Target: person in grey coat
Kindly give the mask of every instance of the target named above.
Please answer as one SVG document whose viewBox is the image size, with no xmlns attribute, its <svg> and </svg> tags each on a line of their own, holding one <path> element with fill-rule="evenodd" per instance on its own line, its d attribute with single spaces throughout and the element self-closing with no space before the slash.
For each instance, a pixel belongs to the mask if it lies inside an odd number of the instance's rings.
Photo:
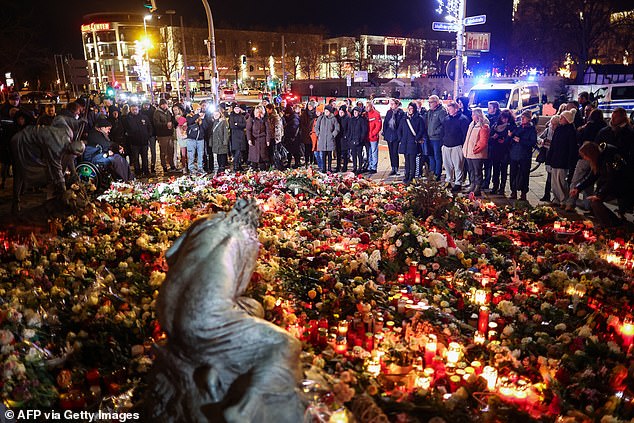
<svg viewBox="0 0 634 423">
<path fill-rule="evenodd" d="M 218 173 L 224 172 L 228 164 L 229 138 L 230 137 L 229 132 L 228 121 L 219 110 L 213 112 L 213 117 L 211 125 L 211 134 L 207 150 L 213 154 L 209 157 L 210 165 L 210 169 L 215 168 Z M 213 159 L 213 163 L 211 163 L 212 157 Z"/>
<path fill-rule="evenodd" d="M 317 147 L 318 151 L 322 152 L 322 172 L 331 171 L 332 159 L 332 153 L 335 149 L 335 139 L 340 130 L 340 126 L 334 114 L 334 108 L 329 105 L 325 107 L 324 113 L 317 119 L 315 126 L 315 132 L 317 136 Z"/>
<path fill-rule="evenodd" d="M 425 115 L 425 122 L 431 149 L 429 157 L 430 170 L 433 172 L 437 180 L 439 180 L 442 172 L 442 125 L 447 113 L 438 96 L 432 95 L 428 100 L 430 108 Z"/>
</svg>

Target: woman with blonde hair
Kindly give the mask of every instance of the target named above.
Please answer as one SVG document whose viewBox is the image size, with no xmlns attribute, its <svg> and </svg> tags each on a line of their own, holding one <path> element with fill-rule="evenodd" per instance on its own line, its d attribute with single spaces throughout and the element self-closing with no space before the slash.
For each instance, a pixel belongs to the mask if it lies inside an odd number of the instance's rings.
<svg viewBox="0 0 634 423">
<path fill-rule="evenodd" d="M 476 196 L 480 196 L 483 179 L 483 170 L 484 162 L 488 157 L 488 144 L 490 129 L 488 120 L 484 115 L 481 109 L 474 109 L 472 112 L 472 121 L 469 126 L 463 147 L 463 154 L 467 162 L 467 166 L 470 180 L 469 192 L 472 192 Z"/>
<path fill-rule="evenodd" d="M 538 147 L 546 149 L 546 156 L 547 156 L 555 130 L 559 126 L 560 115 L 555 115 L 551 117 L 551 118 L 547 126 L 538 137 Z M 551 192 L 551 186 L 552 182 L 551 171 L 551 166 L 546 164 L 547 178 L 545 184 L 544 196 L 539 200 L 545 202 L 550 202 Z"/>
</svg>

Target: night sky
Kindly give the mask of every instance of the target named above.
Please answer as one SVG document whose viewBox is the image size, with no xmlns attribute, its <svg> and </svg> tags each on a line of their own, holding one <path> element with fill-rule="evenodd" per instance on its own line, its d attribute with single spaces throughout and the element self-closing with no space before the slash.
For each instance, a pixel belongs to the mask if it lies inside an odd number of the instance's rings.
<svg viewBox="0 0 634 423">
<path fill-rule="evenodd" d="M 366 0 L 360 8 L 359 2 L 346 1 L 336 2 L 286 0 L 264 1 L 246 0 L 242 1 L 210 0 L 216 27 L 222 28 L 233 27 L 243 29 L 272 29 L 291 26 L 314 25 L 324 26 L 330 35 L 355 35 L 362 33 L 381 35 L 420 36 L 451 39 L 452 35 L 444 33 L 431 33 L 431 20 L 443 20 L 435 11 L 437 0 Z M 21 12 L 32 17 L 34 35 L 40 40 L 41 45 L 52 53 L 71 53 L 78 57 L 82 55 L 80 28 L 83 14 L 106 11 L 144 11 L 143 0 L 67 0 L 63 1 L 36 0 L 25 3 Z M 510 28 L 511 0 L 467 0 L 467 15 L 487 14 L 489 23 L 472 28 L 476 31 L 492 32 L 492 50 L 502 56 L 510 38 Z M 159 9 L 173 9 L 185 16 L 185 25 L 206 26 L 204 9 L 200 0 L 156 0 Z"/>
</svg>

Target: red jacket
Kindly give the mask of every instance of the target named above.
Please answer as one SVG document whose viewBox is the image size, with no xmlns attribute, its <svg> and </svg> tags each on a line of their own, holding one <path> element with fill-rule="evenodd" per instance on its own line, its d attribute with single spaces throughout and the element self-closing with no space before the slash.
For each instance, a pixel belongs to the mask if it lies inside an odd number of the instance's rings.
<svg viewBox="0 0 634 423">
<path fill-rule="evenodd" d="M 368 140 L 371 142 L 379 142 L 379 135 L 381 131 L 382 127 L 382 122 L 381 117 L 379 113 L 375 108 L 371 111 L 367 112 L 368 126 Z"/>
</svg>

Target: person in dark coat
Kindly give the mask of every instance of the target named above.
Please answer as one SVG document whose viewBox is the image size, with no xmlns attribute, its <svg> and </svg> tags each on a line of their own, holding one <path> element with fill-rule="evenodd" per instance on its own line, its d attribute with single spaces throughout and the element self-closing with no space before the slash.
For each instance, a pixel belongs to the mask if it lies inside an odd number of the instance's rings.
<svg viewBox="0 0 634 423">
<path fill-rule="evenodd" d="M 263 106 L 257 106 L 254 110 L 252 118 L 248 119 L 246 129 L 246 134 L 249 146 L 248 160 L 254 168 L 261 170 L 265 170 L 270 162 L 269 151 L 270 141 L 268 137 L 270 132 L 268 119 L 265 116 L 265 110 Z"/>
<path fill-rule="evenodd" d="M 515 123 L 512 115 L 509 110 L 503 110 L 497 118 L 496 123 L 491 129 L 489 143 L 490 159 L 492 167 L 492 185 L 491 194 L 504 195 L 505 193 L 508 171 L 510 160 L 511 133 L 515 130 Z"/>
<path fill-rule="evenodd" d="M 627 163 L 616 147 L 608 144 L 604 146 L 603 151 L 595 142 L 585 142 L 579 150 L 580 156 L 590 164 L 591 172 L 583 181 L 571 189 L 571 194 L 576 195 L 587 187 L 596 184 L 595 194 L 589 197 L 591 208 L 595 217 L 599 220 L 600 225 L 607 227 L 620 225 L 621 221 L 604 203 L 622 197 L 631 190 L 627 176 Z"/>
<path fill-rule="evenodd" d="M 546 164 L 551 166 L 553 203 L 566 207 L 566 203 L 569 193 L 569 175 L 576 165 L 578 157 L 578 149 L 576 139 L 576 132 L 574 126 L 574 113 L 568 110 L 561 113 L 560 122 L 559 126 L 555 129 L 548 154 L 546 158 Z"/>
<path fill-rule="evenodd" d="M 405 155 L 405 173 L 403 182 L 407 184 L 411 182 L 415 176 L 416 166 L 416 158 L 420 148 L 420 144 L 427 138 L 427 133 L 424 121 L 418 112 L 416 103 L 412 102 L 408 105 L 407 113 L 401 121 L 398 129 L 399 153 Z"/>
<path fill-rule="evenodd" d="M 357 174 L 362 173 L 363 159 L 363 153 L 364 143 L 368 130 L 367 120 L 362 117 L 362 108 L 354 107 L 352 113 L 352 117 L 349 118 L 347 122 L 347 131 L 345 136 L 348 148 L 350 147 L 352 157 L 353 171 Z M 347 169 L 347 157 L 344 162 L 344 169 Z"/>
<path fill-rule="evenodd" d="M 152 119 L 153 126 L 157 140 L 158 140 L 160 156 L 160 161 L 164 174 L 175 170 L 174 155 L 174 127 L 173 116 L 165 99 L 160 99 L 159 108 L 155 110 Z"/>
<path fill-rule="evenodd" d="M 210 169 L 215 169 L 217 173 L 223 173 L 228 165 L 228 156 L 230 140 L 229 124 L 227 119 L 221 112 L 219 108 L 213 112 L 210 127 L 210 137 L 208 141 L 208 160 Z"/>
<path fill-rule="evenodd" d="M 55 105 L 53 104 L 46 104 L 43 109 L 43 111 L 40 115 L 37 120 L 37 125 L 47 125 L 45 126 L 51 125 L 53 120 L 56 115 Z"/>
<path fill-rule="evenodd" d="M 442 169 L 442 124 L 447 114 L 447 113 L 441 102 L 440 98 L 436 95 L 431 95 L 428 100 L 429 109 L 424 117 L 429 139 L 430 148 L 429 161 L 430 169 L 436 177 L 436 180 L 440 180 Z"/>
<path fill-rule="evenodd" d="M 238 172 L 242 170 L 242 164 L 243 160 L 242 151 L 247 149 L 248 145 L 245 132 L 247 124 L 243 109 L 237 105 L 235 105 L 229 117 L 229 126 L 231 139 L 230 144 L 231 151 L 233 158 L 233 168 L 234 172 Z"/>
<path fill-rule="evenodd" d="M 88 136 L 87 141 L 83 155 L 83 160 L 102 166 L 113 174 L 114 178 L 128 182 L 134 178 L 129 165 L 125 158 L 120 155 L 122 147 L 112 142 L 109 137 L 112 125 L 104 116 L 95 120 L 95 127 L 88 131 Z"/>
<path fill-rule="evenodd" d="M 395 99 L 390 99 L 389 104 L 389 108 L 384 119 L 383 126 L 383 131 L 382 133 L 384 138 L 388 144 L 391 166 L 392 170 L 390 176 L 398 175 L 399 161 L 399 157 L 398 153 L 399 147 L 398 129 L 401 121 L 405 114 L 400 107 L 401 104 L 399 100 Z"/>
<path fill-rule="evenodd" d="M 144 102 L 141 109 L 140 113 L 145 115 L 148 119 L 150 128 L 150 136 L 148 140 L 149 149 L 150 157 L 150 171 L 153 175 L 155 173 L 156 159 L 156 141 L 157 141 L 155 128 L 153 124 L 153 118 L 156 108 L 152 104 L 148 102 Z"/>
<path fill-rule="evenodd" d="M 316 119 L 316 103 L 310 100 L 307 104 L 300 117 L 300 133 L 301 141 L 300 148 L 303 147 L 304 151 L 303 153 L 306 167 L 311 165 L 315 160 L 312 149 L 312 143 L 311 133 L 313 130 L 313 124 Z"/>
<path fill-rule="evenodd" d="M 284 165 L 290 167 L 291 167 L 291 162 L 294 157 L 295 163 L 292 168 L 299 168 L 302 156 L 300 146 L 301 142 L 299 133 L 300 129 L 300 120 L 298 112 L 300 109 L 299 105 L 293 106 L 289 104 L 284 110 L 284 145 L 289 152 L 288 162 Z"/>
<path fill-rule="evenodd" d="M 537 137 L 536 130 L 532 122 L 532 115 L 530 111 L 524 111 L 521 116 L 521 125 L 511 132 L 511 142 L 509 156 L 510 159 L 511 199 L 517 199 L 517 191 L 520 191 L 521 195 L 520 199 L 525 201 L 528 192 L 530 171 L 533 150 L 537 144 Z"/>
<path fill-rule="evenodd" d="M 577 144 L 579 149 L 586 141 L 594 142 L 600 130 L 606 126 L 602 111 L 598 109 L 594 109 L 590 114 L 587 123 L 577 129 Z M 576 163 L 570 186 L 575 187 L 588 176 L 591 170 L 588 162 L 579 157 Z M 574 211 L 578 196 L 569 195 L 566 205 L 566 211 Z M 590 205 L 588 199 L 593 193 L 593 187 L 589 186 L 583 191 L 585 195 L 584 208 L 589 209 Z"/>
<path fill-rule="evenodd" d="M 472 115 L 471 110 L 469 107 L 469 101 L 468 97 L 464 96 L 457 98 L 457 103 L 459 107 L 461 112 L 468 120 L 470 123 L 472 120 Z"/>
<path fill-rule="evenodd" d="M 125 129 L 123 125 L 121 116 L 120 115 L 120 111 L 118 107 L 114 106 L 111 109 L 110 114 L 108 118 L 111 124 L 111 128 L 109 136 L 111 142 L 117 145 L 117 147 L 113 149 L 120 152 L 120 148 L 123 149 L 122 156 L 125 157 L 129 154 L 129 149 L 126 145 Z"/>
<path fill-rule="evenodd" d="M 151 133 L 150 121 L 145 114 L 141 114 L 138 105 L 132 104 L 130 107 L 130 112 L 124 121 L 124 126 L 126 133 L 126 137 L 127 143 L 130 148 L 130 161 L 134 168 L 135 175 L 145 177 L 149 176 L 148 161 L 148 154 L 149 140 Z M 139 157 L 140 155 L 141 163 L 139 163 Z"/>
<path fill-rule="evenodd" d="M 492 153 L 492 143 L 489 143 L 488 148 L 488 158 L 484 162 L 484 176 L 482 188 L 484 190 L 488 190 L 490 186 L 492 175 L 492 163 L 491 159 Z M 493 128 L 497 121 L 501 113 L 499 102 L 495 101 L 489 101 L 486 116 L 489 121 L 490 127 Z"/>
<path fill-rule="evenodd" d="M 338 150 L 336 172 L 342 171 L 347 172 L 348 171 L 347 167 L 350 160 L 352 147 L 349 142 L 348 137 L 348 125 L 350 118 L 346 105 L 342 105 L 339 109 L 337 117 L 341 129 L 335 140 Z"/>
</svg>

